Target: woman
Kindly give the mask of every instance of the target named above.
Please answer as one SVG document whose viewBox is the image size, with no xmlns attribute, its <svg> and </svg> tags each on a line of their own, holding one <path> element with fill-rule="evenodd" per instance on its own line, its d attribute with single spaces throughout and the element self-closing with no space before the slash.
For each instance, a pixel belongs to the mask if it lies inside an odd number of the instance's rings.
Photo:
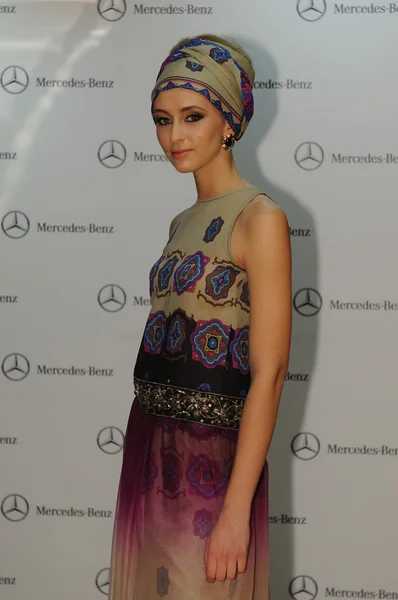
<svg viewBox="0 0 398 600">
<path fill-rule="evenodd" d="M 172 219 L 166 246 L 150 272 L 151 307 L 134 369 L 135 396 L 127 428 L 113 539 L 110 590 L 110 600 L 153 600 L 167 595 L 171 600 L 266 600 L 269 596 L 268 569 L 268 475 L 267 454 L 275 424 L 281 392 L 288 365 L 291 325 L 291 262 L 289 229 L 285 213 L 274 201 L 239 175 L 230 149 L 242 137 L 253 114 L 254 70 L 250 59 L 240 46 L 219 37 L 208 34 L 179 41 L 161 66 L 152 95 L 152 113 L 159 142 L 168 159 L 179 173 L 193 172 L 198 196 L 194 203 Z"/>
</svg>

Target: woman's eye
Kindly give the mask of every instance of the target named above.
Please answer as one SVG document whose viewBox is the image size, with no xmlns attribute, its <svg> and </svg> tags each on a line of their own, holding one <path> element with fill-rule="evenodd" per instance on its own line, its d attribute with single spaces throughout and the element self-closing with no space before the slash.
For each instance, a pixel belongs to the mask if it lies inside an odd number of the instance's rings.
<svg viewBox="0 0 398 600">
<path fill-rule="evenodd" d="M 204 116 L 198 113 L 191 113 L 187 118 L 188 122 L 193 122 L 201 120 Z M 168 118 L 164 117 L 156 117 L 155 119 L 154 117 L 154 122 L 156 125 L 160 125 L 160 126 L 168 124 L 170 122 Z"/>
<path fill-rule="evenodd" d="M 167 121 L 168 119 L 164 117 L 158 117 L 154 119 L 155 124 L 164 125 L 163 121 Z"/>
<path fill-rule="evenodd" d="M 197 121 L 203 118 L 203 115 L 196 113 L 192 113 L 194 114 L 189 115 L 188 119 L 192 118 L 194 120 L 192 121 Z"/>
</svg>

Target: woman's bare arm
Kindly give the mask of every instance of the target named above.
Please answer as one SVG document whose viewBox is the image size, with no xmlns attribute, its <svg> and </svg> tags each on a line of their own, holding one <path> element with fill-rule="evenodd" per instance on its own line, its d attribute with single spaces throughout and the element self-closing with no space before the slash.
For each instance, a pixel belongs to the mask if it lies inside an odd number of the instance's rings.
<svg viewBox="0 0 398 600">
<path fill-rule="evenodd" d="M 286 215 L 279 206 L 263 196 L 259 196 L 243 210 L 240 228 L 242 241 L 240 255 L 247 272 L 250 298 L 249 361 L 251 373 L 251 384 L 245 403 L 241 420 L 235 459 L 231 476 L 222 511 L 248 515 L 260 474 L 265 462 L 275 426 L 281 393 L 289 360 L 291 333 L 292 306 L 290 233 Z"/>
</svg>

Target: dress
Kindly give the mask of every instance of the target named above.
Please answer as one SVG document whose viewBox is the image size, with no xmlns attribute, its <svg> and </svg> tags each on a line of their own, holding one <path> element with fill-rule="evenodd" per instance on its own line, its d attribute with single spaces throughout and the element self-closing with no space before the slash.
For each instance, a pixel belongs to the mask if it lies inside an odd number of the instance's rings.
<svg viewBox="0 0 398 600">
<path fill-rule="evenodd" d="M 262 192 L 253 186 L 207 199 L 199 199 L 176 217 L 173 230 L 160 258 L 154 263 L 149 276 L 151 306 L 134 368 L 135 395 L 127 425 L 113 536 L 110 578 L 110 600 L 157 600 L 164 597 L 175 600 L 269 600 L 268 561 L 268 463 L 264 465 L 253 501 L 251 515 L 251 537 L 246 570 L 233 580 L 207 582 L 203 557 L 206 540 L 221 510 L 234 458 L 241 412 L 250 384 L 248 345 L 250 302 L 247 275 L 231 254 L 230 237 L 235 220 L 248 202 Z"/>
</svg>

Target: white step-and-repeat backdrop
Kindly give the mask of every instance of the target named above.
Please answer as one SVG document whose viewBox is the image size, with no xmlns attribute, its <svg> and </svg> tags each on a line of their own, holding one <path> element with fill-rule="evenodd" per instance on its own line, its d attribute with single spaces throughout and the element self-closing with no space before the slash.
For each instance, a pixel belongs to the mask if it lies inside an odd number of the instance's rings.
<svg viewBox="0 0 398 600">
<path fill-rule="evenodd" d="M 197 198 L 192 176 L 180 176 L 164 158 L 155 136 L 149 97 L 159 66 L 172 45 L 184 36 L 210 32 L 234 37 L 250 53 L 256 66 L 255 118 L 234 151 L 242 176 L 271 195 L 285 209 L 290 223 L 294 266 L 293 296 L 294 326 L 290 366 L 269 460 L 271 471 L 271 585 L 275 600 L 309 600 L 331 598 L 398 600 L 396 507 L 398 492 L 397 378 L 398 288 L 396 273 L 398 207 L 397 203 L 398 163 L 397 108 L 398 2 L 357 0 L 336 3 L 322 0 L 193 0 L 195 4 L 123 0 L 2 2 L 0 6 L 0 385 L 0 600 L 98 600 L 107 595 L 111 537 L 124 431 L 132 399 L 132 369 L 149 307 L 148 271 L 166 241 L 171 218 Z"/>
</svg>

